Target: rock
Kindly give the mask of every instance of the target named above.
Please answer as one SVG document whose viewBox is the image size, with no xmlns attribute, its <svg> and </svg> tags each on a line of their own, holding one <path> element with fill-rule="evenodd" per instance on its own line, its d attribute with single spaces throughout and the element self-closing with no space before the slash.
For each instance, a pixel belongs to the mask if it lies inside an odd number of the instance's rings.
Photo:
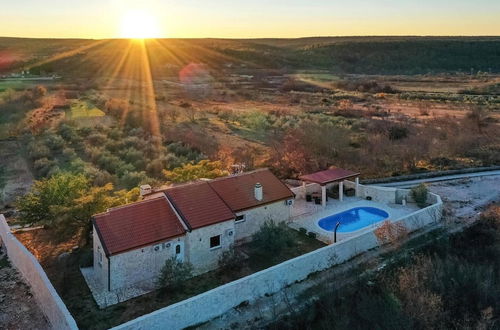
<svg viewBox="0 0 500 330">
<path fill-rule="evenodd" d="M 63 262 L 67 260 L 69 258 L 70 254 L 69 252 L 63 252 L 65 253 L 61 253 L 57 258 L 58 263 L 59 262 Z"/>
</svg>

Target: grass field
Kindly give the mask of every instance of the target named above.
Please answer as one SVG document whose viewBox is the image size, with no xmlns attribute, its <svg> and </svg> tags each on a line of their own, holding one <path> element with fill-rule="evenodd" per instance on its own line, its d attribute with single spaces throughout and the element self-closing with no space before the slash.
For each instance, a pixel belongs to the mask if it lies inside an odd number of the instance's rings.
<svg viewBox="0 0 500 330">
<path fill-rule="evenodd" d="M 106 114 L 101 110 L 93 105 L 91 102 L 78 100 L 71 103 L 70 109 L 67 113 L 69 119 L 73 119 L 93 117 L 102 117 Z"/>
</svg>

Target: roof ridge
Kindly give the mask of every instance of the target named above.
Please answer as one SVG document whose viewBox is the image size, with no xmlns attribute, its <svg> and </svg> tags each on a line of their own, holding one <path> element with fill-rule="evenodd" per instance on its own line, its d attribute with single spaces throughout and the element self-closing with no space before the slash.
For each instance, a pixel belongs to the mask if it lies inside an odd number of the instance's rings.
<svg viewBox="0 0 500 330">
<path fill-rule="evenodd" d="M 156 201 L 162 198 L 162 196 L 158 196 L 153 198 L 141 200 L 142 201 L 137 201 L 126 204 L 113 207 L 107 209 L 106 211 L 93 215 L 94 217 L 108 214 L 112 211 L 113 211 L 129 207 L 135 206 L 139 204 L 143 204 Z"/>
<path fill-rule="evenodd" d="M 269 168 L 265 167 L 267 168 L 261 168 L 246 172 L 244 172 L 236 174 L 223 177 L 216 178 L 212 179 L 210 181 L 206 181 L 210 184 L 212 182 L 217 181 L 221 181 L 237 177 L 240 177 L 256 173 L 266 171 L 270 171 Z"/>
<path fill-rule="evenodd" d="M 234 211 L 233 210 L 222 196 L 214 189 L 210 183 L 211 182 L 207 182 L 210 188 L 219 198 L 226 206 L 236 218 L 236 215 Z"/>
<path fill-rule="evenodd" d="M 177 185 L 171 186 L 165 188 L 161 188 L 157 190 L 153 189 L 153 193 L 159 193 L 163 192 L 164 193 L 169 190 L 189 186 L 207 183 L 209 184 L 212 182 L 217 181 L 221 181 L 237 177 L 239 177 L 265 171 L 270 171 L 270 169 L 266 167 L 267 168 L 261 168 L 250 171 L 216 178 L 207 180 L 207 181 L 202 180 L 198 179 L 197 181 L 195 180 Z"/>
</svg>

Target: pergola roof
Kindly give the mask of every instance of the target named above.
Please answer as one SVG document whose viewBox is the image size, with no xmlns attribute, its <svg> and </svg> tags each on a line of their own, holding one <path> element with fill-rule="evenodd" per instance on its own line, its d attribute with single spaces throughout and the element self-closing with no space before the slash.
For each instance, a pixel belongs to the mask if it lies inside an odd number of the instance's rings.
<svg viewBox="0 0 500 330">
<path fill-rule="evenodd" d="M 347 179 L 358 176 L 361 174 L 356 172 L 339 168 L 332 168 L 327 170 L 321 171 L 315 173 L 304 175 L 298 178 L 303 181 L 316 183 L 322 185 Z"/>
</svg>

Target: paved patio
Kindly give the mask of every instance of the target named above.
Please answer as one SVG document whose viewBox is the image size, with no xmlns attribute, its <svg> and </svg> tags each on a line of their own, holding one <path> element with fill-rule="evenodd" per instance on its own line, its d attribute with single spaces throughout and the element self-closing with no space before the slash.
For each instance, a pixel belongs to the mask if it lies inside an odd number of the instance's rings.
<svg viewBox="0 0 500 330">
<path fill-rule="evenodd" d="M 94 298 L 97 304 L 101 309 L 148 293 L 156 289 L 154 281 L 145 281 L 140 284 L 137 284 L 132 287 L 112 291 L 108 291 L 102 288 L 96 280 L 94 276 L 94 272 L 93 267 L 88 267 L 86 268 L 79 268 L 82 274 L 89 287 Z"/>
<path fill-rule="evenodd" d="M 329 199 L 325 208 L 312 202 L 307 202 L 303 199 L 299 199 L 295 200 L 292 212 L 292 218 L 289 226 L 295 229 L 304 228 L 309 232 L 313 232 L 317 234 L 318 239 L 328 244 L 332 244 L 334 240 L 334 233 L 325 230 L 318 226 L 318 221 L 322 218 L 348 210 L 357 207 L 373 207 L 381 209 L 387 212 L 390 220 L 395 221 L 409 214 L 419 210 L 417 204 L 409 203 L 405 206 L 398 204 L 385 204 L 356 197 L 344 197 L 343 201 L 333 199 Z M 378 224 L 376 223 L 357 231 L 349 233 L 337 233 L 337 242 L 360 233 L 374 228 Z"/>
</svg>

